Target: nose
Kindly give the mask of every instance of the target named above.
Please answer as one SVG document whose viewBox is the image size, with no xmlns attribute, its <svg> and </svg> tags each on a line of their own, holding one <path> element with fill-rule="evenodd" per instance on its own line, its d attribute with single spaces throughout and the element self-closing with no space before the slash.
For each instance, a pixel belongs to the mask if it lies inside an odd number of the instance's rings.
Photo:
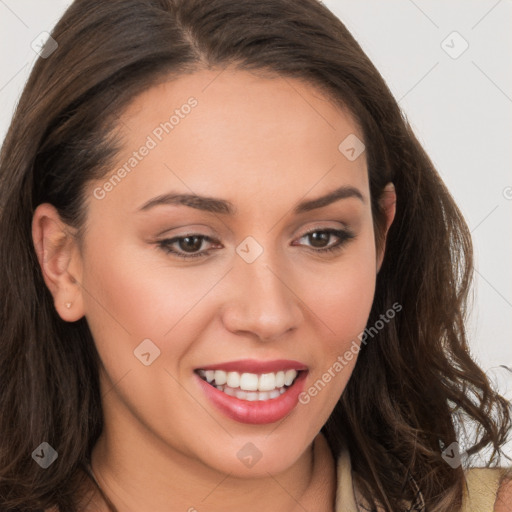
<svg viewBox="0 0 512 512">
<path fill-rule="evenodd" d="M 293 273 L 290 269 L 284 270 L 284 264 L 278 262 L 276 257 L 265 251 L 255 261 L 249 263 L 236 256 L 233 270 L 230 273 L 230 284 L 233 288 L 233 292 L 227 295 L 231 298 L 222 307 L 222 318 L 225 328 L 238 335 L 248 334 L 260 341 L 268 342 L 277 340 L 289 331 L 298 328 L 303 319 L 302 306 L 303 302 L 294 290 L 294 282 Z"/>
</svg>

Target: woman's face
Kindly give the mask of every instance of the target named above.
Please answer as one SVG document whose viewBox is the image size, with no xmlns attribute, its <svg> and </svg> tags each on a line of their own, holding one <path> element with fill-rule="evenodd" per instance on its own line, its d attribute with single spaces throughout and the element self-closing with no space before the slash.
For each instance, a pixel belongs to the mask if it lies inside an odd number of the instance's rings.
<svg viewBox="0 0 512 512">
<path fill-rule="evenodd" d="M 365 328 L 372 303 L 379 258 L 376 254 L 365 153 L 355 137 L 364 138 L 353 121 L 313 88 L 293 79 L 256 77 L 253 73 L 228 70 L 197 72 L 154 87 L 137 97 L 120 119 L 125 147 L 106 178 L 88 185 L 87 224 L 83 250 L 68 267 L 81 286 L 71 309 L 78 318 L 85 314 L 102 361 L 101 378 L 106 437 L 141 463 L 171 457 L 187 460 L 226 473 L 255 476 L 282 471 L 293 464 L 308 447 L 327 420 L 344 389 L 356 363 L 356 357 L 336 366 L 347 350 L 359 344 L 358 336 Z M 182 203 L 169 198 L 177 194 L 202 196 Z M 289 389 L 282 384 L 294 378 L 294 369 L 300 372 Z M 230 387 L 227 393 L 212 387 L 213 383 Z M 341 189 L 332 200 L 316 200 Z M 240 394 L 240 387 L 249 389 L 245 399 Z"/>
</svg>

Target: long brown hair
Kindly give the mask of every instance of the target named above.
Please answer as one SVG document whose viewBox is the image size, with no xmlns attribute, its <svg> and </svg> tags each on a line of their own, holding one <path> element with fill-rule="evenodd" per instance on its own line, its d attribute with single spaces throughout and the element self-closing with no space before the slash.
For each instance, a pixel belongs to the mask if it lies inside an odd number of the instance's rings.
<svg viewBox="0 0 512 512">
<path fill-rule="evenodd" d="M 83 233 L 86 210 L 85 184 L 107 174 L 121 144 L 114 134 L 119 115 L 134 97 L 157 82 L 208 67 L 221 69 L 228 66 L 303 80 L 328 94 L 332 101 L 349 109 L 364 132 L 377 245 L 383 244 L 384 216 L 377 201 L 386 183 L 393 182 L 398 196 L 396 218 L 387 236 L 385 260 L 380 270 L 369 325 L 378 321 L 380 314 L 398 303 L 403 307 L 370 342 L 363 345 L 348 385 L 323 429 L 335 457 L 344 446 L 350 451 L 356 484 L 373 505 L 372 495 L 390 511 L 398 511 L 404 499 L 412 500 L 416 491 L 409 483 L 412 476 L 424 495 L 427 511 L 454 511 L 460 506 L 464 483 L 463 466 L 453 468 L 442 459 L 442 450 L 460 437 L 459 420 L 470 421 L 478 428 L 467 452 L 470 456 L 489 446 L 494 449 L 488 465 L 500 454 L 511 425 L 510 404 L 492 389 L 486 375 L 470 357 L 464 324 L 473 265 L 470 234 L 464 219 L 384 81 L 342 22 L 318 0 L 75 0 L 50 34 L 59 46 L 53 54 L 37 60 L 19 102 L 0 155 L 0 510 L 37 510 L 56 505 L 67 512 L 77 511 L 82 487 L 90 476 L 87 471 L 91 451 L 101 432 L 103 421 L 98 375 L 99 357 L 85 317 L 71 324 L 61 320 L 43 280 L 31 237 L 31 222 L 35 208 L 44 201 L 54 205 L 65 222 Z M 58 459 L 44 471 L 30 455 L 44 441 L 57 451 Z"/>
</svg>

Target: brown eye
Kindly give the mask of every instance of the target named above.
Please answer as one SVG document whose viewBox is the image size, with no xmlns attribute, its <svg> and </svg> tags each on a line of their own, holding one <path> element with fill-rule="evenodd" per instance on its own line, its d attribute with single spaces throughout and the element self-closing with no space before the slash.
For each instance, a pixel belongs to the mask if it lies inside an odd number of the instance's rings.
<svg viewBox="0 0 512 512">
<path fill-rule="evenodd" d="M 316 229 L 304 234 L 301 238 L 307 238 L 311 243 L 310 247 L 314 248 L 314 252 L 320 253 L 333 252 L 341 249 L 347 242 L 355 237 L 355 235 L 347 230 L 327 229 L 317 229 Z M 334 234 L 338 239 L 338 242 L 332 245 L 326 245 Z"/>
<path fill-rule="evenodd" d="M 328 233 L 327 231 L 317 231 L 307 235 L 312 243 L 313 248 L 314 247 L 318 247 L 322 248 L 325 247 L 325 243 L 329 241 L 332 235 L 332 233 Z"/>
<path fill-rule="evenodd" d="M 201 247 L 203 242 L 202 237 L 193 235 L 194 236 L 190 236 L 184 237 L 178 240 L 178 247 L 186 252 L 190 251 L 193 252 L 198 251 Z"/>
<path fill-rule="evenodd" d="M 207 251 L 198 252 L 202 246 L 204 241 L 211 242 L 216 242 L 206 235 L 194 234 L 190 234 L 181 237 L 177 237 L 170 239 L 161 240 L 158 244 L 158 246 L 168 253 L 172 253 L 181 258 L 194 258 L 206 256 L 210 253 Z M 174 249 L 177 245 L 178 250 Z"/>
<path fill-rule="evenodd" d="M 214 243 L 219 244 L 219 242 L 205 235 L 197 234 L 189 234 L 184 236 L 167 239 L 158 242 L 158 246 L 168 254 L 172 254 L 182 259 L 204 257 L 211 253 L 207 250 L 200 250 L 204 242 Z M 333 252 L 339 250 L 351 239 L 356 236 L 347 230 L 329 229 L 316 229 L 304 234 L 301 238 L 307 238 L 310 243 L 309 247 L 316 253 L 322 253 Z M 338 240 L 335 244 L 327 245 L 334 235 Z M 297 246 L 302 244 L 293 244 Z"/>
</svg>

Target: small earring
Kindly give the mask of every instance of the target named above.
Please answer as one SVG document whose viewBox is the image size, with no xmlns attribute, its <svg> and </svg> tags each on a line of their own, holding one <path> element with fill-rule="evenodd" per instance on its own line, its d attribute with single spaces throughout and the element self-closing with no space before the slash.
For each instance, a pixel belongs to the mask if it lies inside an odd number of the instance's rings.
<svg viewBox="0 0 512 512">
<path fill-rule="evenodd" d="M 66 302 L 68 303 L 65 303 L 66 308 L 69 308 L 67 309 L 71 308 L 72 303 L 70 302 Z"/>
</svg>

